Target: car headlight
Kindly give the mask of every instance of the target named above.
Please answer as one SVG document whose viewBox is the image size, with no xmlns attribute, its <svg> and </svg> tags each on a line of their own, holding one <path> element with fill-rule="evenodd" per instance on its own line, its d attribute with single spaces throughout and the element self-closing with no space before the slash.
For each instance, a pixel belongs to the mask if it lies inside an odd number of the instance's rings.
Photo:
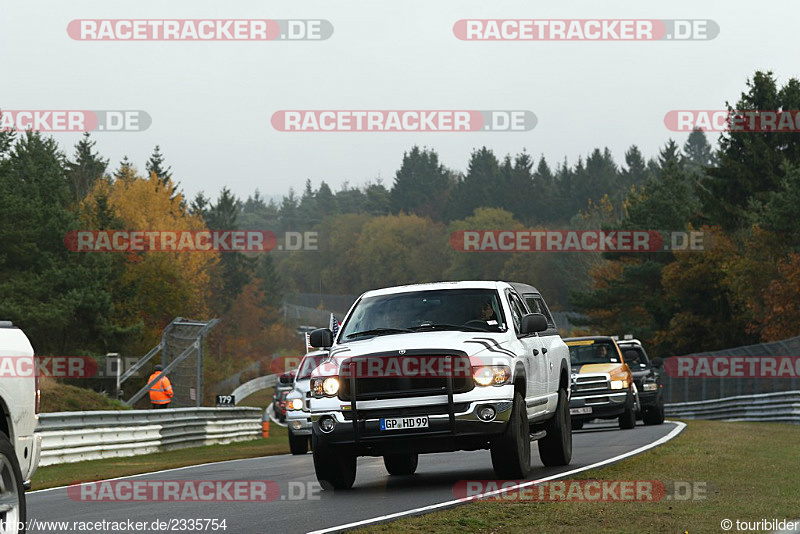
<svg viewBox="0 0 800 534">
<path fill-rule="evenodd" d="M 318 398 L 328 396 L 334 396 L 338 393 L 339 387 L 339 381 L 338 377 L 311 378 L 311 390 L 313 395 Z"/>
<path fill-rule="evenodd" d="M 642 390 L 645 391 L 655 391 L 659 388 L 656 382 L 644 382 L 642 386 Z"/>
<path fill-rule="evenodd" d="M 334 396 L 338 393 L 339 387 L 339 382 L 338 378 L 334 377 L 328 377 L 323 380 L 322 387 L 324 394 L 330 396 Z"/>
<path fill-rule="evenodd" d="M 488 386 L 503 385 L 509 383 L 511 379 L 511 371 L 509 367 L 505 366 L 478 366 L 473 368 L 473 379 L 476 384 L 484 387 Z"/>
<path fill-rule="evenodd" d="M 616 390 L 627 389 L 631 382 L 631 375 L 624 369 L 618 369 L 611 372 L 610 375 L 610 388 Z"/>
<path fill-rule="evenodd" d="M 290 410 L 302 410 L 303 406 L 303 402 L 302 399 L 297 398 L 299 399 L 293 399 L 287 402 L 287 409 Z"/>
</svg>

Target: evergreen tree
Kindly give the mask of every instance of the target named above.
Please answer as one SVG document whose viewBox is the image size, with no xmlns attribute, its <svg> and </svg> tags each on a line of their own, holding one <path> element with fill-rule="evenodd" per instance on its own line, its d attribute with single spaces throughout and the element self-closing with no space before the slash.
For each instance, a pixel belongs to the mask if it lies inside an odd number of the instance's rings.
<svg viewBox="0 0 800 534">
<path fill-rule="evenodd" d="M 169 183 L 172 177 L 171 167 L 166 167 L 165 169 L 163 154 L 161 153 L 159 145 L 156 145 L 152 154 L 145 167 L 148 174 L 154 173 L 158 178 L 160 183 L 164 185 Z"/>
<path fill-rule="evenodd" d="M 404 153 L 402 165 L 396 173 L 391 195 L 392 210 L 396 213 L 401 212 L 411 213 L 429 217 L 437 220 L 441 218 L 441 210 L 445 203 L 451 185 L 448 173 L 444 166 L 439 163 L 438 154 L 434 151 L 414 146 L 410 151 Z"/>
<path fill-rule="evenodd" d="M 74 162 L 67 162 L 67 174 L 74 202 L 80 202 L 86 196 L 93 186 L 96 181 L 102 178 L 105 173 L 109 160 L 101 157 L 98 153 L 93 151 L 96 141 L 91 141 L 89 132 L 85 132 L 81 139 L 75 146 L 75 151 Z"/>
</svg>

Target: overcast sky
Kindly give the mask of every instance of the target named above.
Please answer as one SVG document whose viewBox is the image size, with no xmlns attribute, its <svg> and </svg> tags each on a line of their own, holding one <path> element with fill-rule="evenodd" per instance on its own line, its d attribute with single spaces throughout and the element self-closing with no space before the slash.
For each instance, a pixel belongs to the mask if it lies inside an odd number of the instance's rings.
<svg viewBox="0 0 800 534">
<path fill-rule="evenodd" d="M 619 164 L 627 147 L 637 143 L 646 156 L 653 156 L 670 136 L 682 143 L 687 135 L 667 131 L 662 119 L 672 109 L 721 109 L 726 101 L 735 102 L 755 69 L 773 69 L 780 82 L 799 76 L 797 21 L 800 5 L 794 0 L 756 4 L 743 0 L 678 0 L 667 3 L 604 0 L 536 1 L 435 0 L 392 2 L 337 0 L 208 2 L 195 0 L 77 1 L 3 1 L 0 7 L 0 43 L 3 84 L 0 101 L 1 109 L 142 109 L 154 120 L 147 131 L 126 133 L 96 132 L 97 147 L 114 168 L 125 154 L 142 170 L 155 144 L 160 145 L 177 179 L 190 197 L 202 189 L 213 197 L 225 185 L 244 198 L 258 188 L 267 196 L 302 190 L 305 180 L 326 181 L 336 190 L 345 182 L 360 184 L 381 177 L 389 187 L 405 151 L 415 143 L 435 148 L 446 166 L 464 171 L 472 148 L 488 145 L 499 157 L 525 149 L 538 158 L 542 153 L 553 166 L 566 156 L 572 162 L 596 147 L 608 146 Z M 273 112 L 288 109 L 512 109 L 533 111 L 540 121 L 533 131 L 508 133 L 288 133 L 275 131 L 269 123 Z M 334 26 L 333 36 L 323 42 L 82 42 L 69 39 L 66 28 L 71 20 L 91 18 L 209 18 L 328 19 Z M 720 26 L 720 35 L 712 41 L 668 42 L 465 42 L 454 37 L 453 24 L 461 18 L 605 18 L 714 19 Z M 80 135 L 54 134 L 69 154 Z"/>
</svg>

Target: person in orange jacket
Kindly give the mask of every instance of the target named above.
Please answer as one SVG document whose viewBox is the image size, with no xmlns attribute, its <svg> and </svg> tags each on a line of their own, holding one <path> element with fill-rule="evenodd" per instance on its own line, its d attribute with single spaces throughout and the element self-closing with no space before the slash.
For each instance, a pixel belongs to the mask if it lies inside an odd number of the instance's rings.
<svg viewBox="0 0 800 534">
<path fill-rule="evenodd" d="M 161 379 L 151 385 L 149 392 L 150 399 L 153 409 L 164 409 L 168 407 L 173 395 L 173 390 L 170 382 L 165 374 Z M 154 373 L 149 376 L 148 384 L 152 382 L 163 370 L 162 365 L 156 365 Z"/>
</svg>

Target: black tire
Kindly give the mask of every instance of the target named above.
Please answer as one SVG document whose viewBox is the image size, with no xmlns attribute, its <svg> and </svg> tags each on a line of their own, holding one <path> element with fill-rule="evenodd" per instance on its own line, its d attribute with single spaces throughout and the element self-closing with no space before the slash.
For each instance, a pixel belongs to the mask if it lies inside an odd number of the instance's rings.
<svg viewBox="0 0 800 534">
<path fill-rule="evenodd" d="M 13 532 L 14 526 L 21 524 L 23 528 L 16 532 L 25 534 L 26 508 L 25 494 L 20 466 L 16 453 L 9 439 L 4 433 L 0 432 L 0 460 L 2 464 L 0 468 L 0 499 L 11 508 L 0 513 L 0 524 L 11 526 L 8 531 Z"/>
<path fill-rule="evenodd" d="M 383 455 L 383 461 L 388 473 L 393 476 L 410 475 L 414 474 L 418 465 L 418 454 L 414 453 L 410 453 L 408 454 L 401 454 Z"/>
<path fill-rule="evenodd" d="M 492 463 L 496 476 L 501 479 L 524 479 L 531 473 L 531 453 L 530 430 L 524 401 L 521 394 L 515 393 L 511 416 L 503 434 L 492 441 L 491 446 L 491 455 Z"/>
<path fill-rule="evenodd" d="M 308 436 L 297 436 L 293 434 L 291 430 L 289 430 L 288 435 L 290 450 L 292 455 L 305 455 L 308 450 Z"/>
<path fill-rule="evenodd" d="M 325 445 L 321 443 L 317 436 L 313 434 L 312 439 L 313 459 L 316 476 L 323 489 L 328 490 L 332 489 L 337 490 L 350 489 L 355 481 L 357 466 L 356 456 L 352 450 L 346 447 Z"/>
<path fill-rule="evenodd" d="M 657 406 L 650 407 L 645 410 L 643 419 L 645 425 L 659 425 L 664 423 L 665 417 L 664 409 L 663 405 L 655 405 Z"/>
<path fill-rule="evenodd" d="M 624 430 L 631 429 L 635 428 L 636 424 L 636 420 L 635 407 L 632 401 L 627 404 L 625 411 L 619 416 L 619 428 Z"/>
<path fill-rule="evenodd" d="M 558 403 L 555 415 L 545 423 L 546 436 L 538 440 L 538 447 L 541 460 L 545 466 L 565 466 L 571 462 L 572 452 L 572 422 L 569 412 L 567 392 L 561 388 L 558 393 Z"/>
<path fill-rule="evenodd" d="M 580 430 L 582 429 L 584 425 L 584 421 L 582 420 L 577 420 L 571 419 L 572 430 Z"/>
</svg>

